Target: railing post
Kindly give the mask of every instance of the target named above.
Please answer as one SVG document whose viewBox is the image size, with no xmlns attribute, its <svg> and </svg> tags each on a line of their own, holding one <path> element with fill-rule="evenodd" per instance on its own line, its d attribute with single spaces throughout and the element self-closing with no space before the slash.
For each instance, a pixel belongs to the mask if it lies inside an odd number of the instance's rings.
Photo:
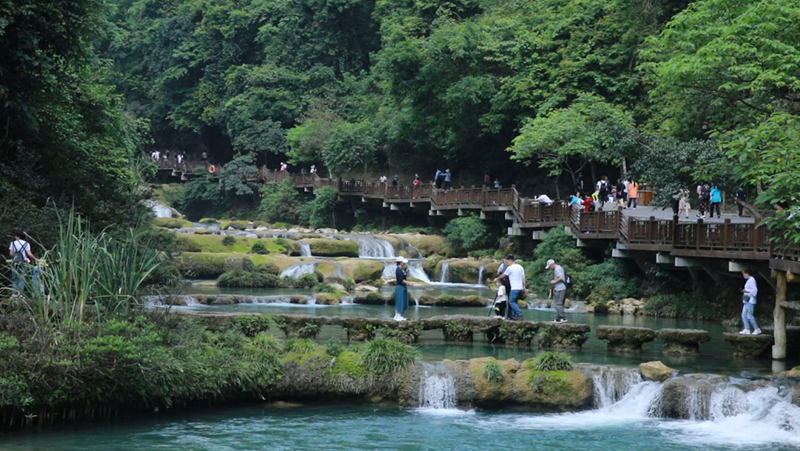
<svg viewBox="0 0 800 451">
<path fill-rule="evenodd" d="M 731 222 L 730 218 L 726 218 L 723 223 L 723 237 L 722 242 L 724 251 L 727 251 L 730 243 L 729 237 L 730 227 Z M 752 240 L 753 236 L 754 235 L 750 234 Z"/>
</svg>

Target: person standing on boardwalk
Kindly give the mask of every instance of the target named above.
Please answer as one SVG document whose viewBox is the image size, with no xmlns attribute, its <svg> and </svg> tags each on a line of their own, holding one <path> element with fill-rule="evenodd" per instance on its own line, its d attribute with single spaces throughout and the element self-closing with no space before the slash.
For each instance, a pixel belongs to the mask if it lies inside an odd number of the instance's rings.
<svg viewBox="0 0 800 451">
<path fill-rule="evenodd" d="M 443 179 L 443 173 L 440 169 L 436 169 L 434 177 L 434 185 L 436 189 L 441 189 L 441 187 Z"/>
<path fill-rule="evenodd" d="M 622 179 L 619 179 L 616 185 L 616 196 L 617 204 L 618 208 L 625 208 L 626 196 L 626 187 Z"/>
<path fill-rule="evenodd" d="M 484 186 L 486 189 L 490 189 L 492 185 L 491 182 L 491 178 L 489 174 L 490 173 L 485 173 L 484 176 Z"/>
<path fill-rule="evenodd" d="M 549 259 L 546 263 L 545 269 L 552 269 L 554 272 L 554 277 L 550 282 L 553 292 L 553 304 L 556 311 L 554 322 L 559 323 L 568 322 L 564 314 L 564 302 L 565 300 L 567 287 L 565 282 L 566 280 L 566 275 L 563 267 L 557 264 L 554 259 Z"/>
<path fill-rule="evenodd" d="M 678 215 L 684 215 L 686 219 L 689 219 L 690 207 L 691 209 L 689 198 L 689 191 L 685 189 L 681 189 L 679 195 L 679 211 Z"/>
<path fill-rule="evenodd" d="M 399 178 L 398 174 L 394 174 L 391 179 L 391 184 L 393 187 L 397 187 L 399 182 Z"/>
<path fill-rule="evenodd" d="M 628 184 L 627 191 L 627 208 L 637 208 L 638 202 L 638 194 L 639 184 L 635 180 L 631 180 Z"/>
<path fill-rule="evenodd" d="M 509 300 L 510 314 L 510 320 L 521 320 L 523 315 L 521 310 L 517 302 L 522 296 L 525 289 L 525 272 L 523 267 L 515 262 L 515 257 L 511 254 L 507 254 L 504 260 L 506 267 L 505 271 L 493 280 L 497 282 L 504 277 L 508 278 L 510 286 Z"/>
<path fill-rule="evenodd" d="M 754 310 L 756 303 L 756 299 L 758 291 L 756 281 L 750 269 L 746 269 L 741 272 L 745 280 L 744 288 L 740 291 L 743 293 L 743 307 L 741 316 L 743 324 L 743 329 L 739 334 L 746 335 L 759 335 L 761 331 L 756 322 L 754 316 Z"/>
<path fill-rule="evenodd" d="M 579 193 L 578 196 L 580 196 L 584 191 L 584 186 L 583 173 L 579 172 L 576 177 L 575 180 L 575 190 Z"/>
<path fill-rule="evenodd" d="M 449 191 L 451 184 L 452 179 L 452 175 L 449 168 L 444 172 L 444 184 L 443 186 L 445 191 Z"/>
<path fill-rule="evenodd" d="M 721 218 L 720 206 L 722 201 L 722 197 L 721 192 L 717 186 L 713 185 L 710 189 L 710 200 L 711 204 L 709 209 L 710 217 L 713 218 L 715 209 L 716 209 L 717 217 Z"/>
<path fill-rule="evenodd" d="M 603 210 L 604 205 L 608 201 L 608 197 L 610 189 L 610 186 L 606 176 L 603 176 L 598 185 L 599 201 L 599 210 Z"/>
<path fill-rule="evenodd" d="M 738 215 L 740 218 L 743 214 L 743 207 L 744 207 L 743 203 L 746 199 L 746 194 L 745 190 L 741 187 L 740 187 L 736 189 L 735 196 L 737 205 Z"/>
<path fill-rule="evenodd" d="M 407 260 L 403 257 L 396 257 L 396 281 L 394 302 L 396 312 L 393 319 L 396 321 L 405 321 L 406 319 L 403 315 L 408 306 L 407 266 Z"/>
</svg>

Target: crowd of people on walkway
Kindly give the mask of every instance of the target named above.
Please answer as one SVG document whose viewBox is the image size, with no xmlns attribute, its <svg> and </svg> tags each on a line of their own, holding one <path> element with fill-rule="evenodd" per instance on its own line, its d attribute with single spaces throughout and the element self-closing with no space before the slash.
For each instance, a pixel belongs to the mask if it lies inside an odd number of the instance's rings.
<svg viewBox="0 0 800 451">
<path fill-rule="evenodd" d="M 162 152 L 158 150 L 153 150 L 150 155 L 151 160 L 160 168 L 168 168 L 186 170 L 187 168 L 185 154 L 182 152 L 171 152 L 169 149 Z"/>
</svg>

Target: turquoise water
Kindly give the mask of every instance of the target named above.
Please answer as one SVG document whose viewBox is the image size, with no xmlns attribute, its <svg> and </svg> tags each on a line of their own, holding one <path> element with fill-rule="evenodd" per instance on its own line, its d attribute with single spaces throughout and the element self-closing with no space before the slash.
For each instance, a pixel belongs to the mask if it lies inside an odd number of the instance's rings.
<svg viewBox="0 0 800 451">
<path fill-rule="evenodd" d="M 800 442 L 773 430 L 772 426 L 752 423 L 746 431 L 716 422 L 668 421 L 598 410 L 572 414 L 542 415 L 514 412 L 489 412 L 448 409 L 403 409 L 386 405 L 260 405 L 219 408 L 214 410 L 153 415 L 147 418 L 54 429 L 42 432 L 27 432 L 0 438 L 3 449 L 18 450 L 48 449 L 115 450 L 150 449 L 215 450 L 347 450 L 351 449 L 454 450 L 658 450 L 706 450 L 759 449 L 783 450 L 798 449 Z"/>
</svg>

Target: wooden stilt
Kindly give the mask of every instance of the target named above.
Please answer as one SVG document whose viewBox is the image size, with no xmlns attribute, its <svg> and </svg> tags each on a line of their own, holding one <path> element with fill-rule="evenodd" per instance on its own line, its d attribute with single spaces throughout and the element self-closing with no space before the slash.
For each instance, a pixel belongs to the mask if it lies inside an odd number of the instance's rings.
<svg viewBox="0 0 800 451">
<path fill-rule="evenodd" d="M 774 344 L 772 348 L 772 355 L 773 359 L 786 359 L 786 335 L 785 312 L 782 303 L 786 301 L 787 291 L 787 277 L 785 271 L 775 271 L 776 287 L 776 295 L 774 311 Z"/>
</svg>

